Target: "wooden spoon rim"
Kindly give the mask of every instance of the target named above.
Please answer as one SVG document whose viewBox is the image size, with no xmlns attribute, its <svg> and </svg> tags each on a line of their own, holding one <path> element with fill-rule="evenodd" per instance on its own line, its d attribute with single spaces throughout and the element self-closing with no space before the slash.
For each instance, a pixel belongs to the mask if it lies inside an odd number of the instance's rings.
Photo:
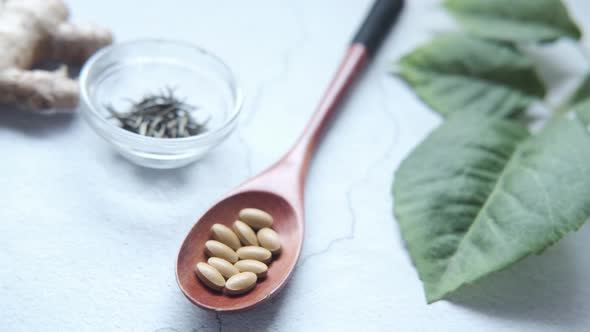
<svg viewBox="0 0 590 332">
<path fill-rule="evenodd" d="M 175 269 L 176 280 L 179 287 L 184 296 L 192 303 L 197 306 L 204 309 L 216 312 L 240 312 L 245 311 L 266 302 L 282 290 L 290 278 L 295 268 L 301 253 L 303 242 L 304 226 L 301 208 L 297 209 L 297 205 L 292 204 L 293 199 L 289 199 L 278 193 L 272 190 L 253 188 L 249 190 L 236 190 L 218 201 L 205 211 L 191 228 L 182 243 L 177 257 Z M 244 301 L 241 296 L 229 297 L 235 300 L 235 304 L 230 307 L 217 305 L 213 304 L 209 301 L 201 301 L 198 296 L 194 296 L 188 288 L 183 284 L 179 273 L 181 264 L 186 268 L 186 262 L 181 262 L 186 254 L 183 249 L 194 241 L 195 237 L 198 233 L 205 216 L 212 210 L 219 207 L 219 205 L 240 195 L 270 195 L 277 199 L 277 202 L 282 201 L 281 204 L 285 204 L 289 207 L 290 211 L 286 211 L 291 214 L 290 220 L 281 222 L 296 222 L 293 226 L 298 231 L 299 235 L 296 241 L 298 245 L 291 247 L 291 253 L 288 257 L 287 265 L 278 271 L 283 272 L 278 279 L 272 281 L 272 284 L 267 286 L 267 289 L 253 290 L 251 292 L 260 292 L 264 297 L 257 299 L 249 299 Z M 273 269 L 271 264 L 269 270 Z"/>
</svg>

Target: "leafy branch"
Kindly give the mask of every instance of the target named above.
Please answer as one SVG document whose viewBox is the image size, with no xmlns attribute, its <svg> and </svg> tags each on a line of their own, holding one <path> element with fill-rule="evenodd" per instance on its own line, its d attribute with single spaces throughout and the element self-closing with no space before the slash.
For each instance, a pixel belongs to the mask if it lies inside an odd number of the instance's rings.
<svg viewBox="0 0 590 332">
<path fill-rule="evenodd" d="M 516 117 L 545 96 L 546 89 L 536 73 L 533 62 L 516 46 L 533 43 L 549 43 L 561 38 L 580 40 L 581 33 L 560 0 L 499 0 L 489 1 L 467 0 L 446 0 L 443 5 L 468 33 L 439 36 L 400 59 L 397 65 L 398 75 L 406 81 L 423 101 L 446 120 L 410 153 L 396 172 L 393 190 L 396 217 L 409 252 L 423 282 L 428 302 L 440 300 L 465 285 L 510 265 L 531 254 L 539 253 L 562 238 L 565 234 L 579 228 L 590 216 L 590 134 L 587 129 L 590 122 L 590 75 L 539 133 L 533 135 Z"/>
</svg>

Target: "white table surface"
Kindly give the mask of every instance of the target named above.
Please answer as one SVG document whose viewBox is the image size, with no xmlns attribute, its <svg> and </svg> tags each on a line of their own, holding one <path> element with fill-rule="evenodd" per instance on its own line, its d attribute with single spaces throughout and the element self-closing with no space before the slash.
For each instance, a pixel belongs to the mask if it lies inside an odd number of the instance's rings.
<svg viewBox="0 0 590 332">
<path fill-rule="evenodd" d="M 243 314 L 219 315 L 199 309 L 188 302 L 177 288 L 174 272 L 175 257 L 184 236 L 201 213 L 222 194 L 272 163 L 289 147 L 304 126 L 356 28 L 369 5 L 370 0 L 160 1 L 70 0 L 74 21 L 95 21 L 112 28 L 118 40 L 146 37 L 167 37 L 198 43 L 220 55 L 236 72 L 248 98 L 238 133 L 199 163 L 173 172 L 144 169 L 128 163 L 92 132 L 80 116 L 40 117 L 7 110 L 0 113 L 0 331 L 131 331 L 186 332 L 211 331 L 590 331 L 590 308 L 590 229 L 587 225 L 538 257 L 531 257 L 464 290 L 450 300 L 426 306 L 420 282 L 401 241 L 398 227 L 392 216 L 392 201 L 389 193 L 394 170 L 405 155 L 440 121 L 403 83 L 387 74 L 389 63 L 449 24 L 448 18 L 435 5 L 438 1 L 410 0 L 400 22 L 338 116 L 315 157 L 307 183 L 305 241 L 301 260 L 288 286 L 270 302 Z M 561 42 L 562 52 L 556 57 L 549 51 L 540 54 L 550 60 L 542 66 L 544 75 L 558 82 L 558 91 L 570 89 L 588 67 L 570 45 Z M 584 0 L 568 1 L 578 22 L 590 32 L 590 3 Z"/>
</svg>

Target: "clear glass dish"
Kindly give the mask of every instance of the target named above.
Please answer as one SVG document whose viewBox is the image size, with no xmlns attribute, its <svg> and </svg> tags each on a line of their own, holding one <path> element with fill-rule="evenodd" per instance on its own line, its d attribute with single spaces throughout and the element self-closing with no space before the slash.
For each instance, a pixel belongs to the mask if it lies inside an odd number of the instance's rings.
<svg viewBox="0 0 590 332">
<path fill-rule="evenodd" d="M 198 47 L 186 43 L 162 40 L 141 40 L 112 45 L 98 52 L 85 63 L 80 75 L 80 84 L 81 88 L 80 105 L 83 116 L 95 131 L 125 157 L 138 165 L 154 168 L 174 168 L 186 165 L 200 158 L 228 137 L 235 128 L 243 101 L 243 96 L 229 67 L 217 57 Z M 139 100 L 147 94 L 159 92 L 168 87 L 173 88 L 176 95 L 197 108 L 191 116 L 207 120 L 205 133 L 183 138 L 156 138 L 144 136 L 128 131 L 118 126 L 107 109 L 107 105 L 123 110 L 129 107 L 129 100 Z"/>
</svg>

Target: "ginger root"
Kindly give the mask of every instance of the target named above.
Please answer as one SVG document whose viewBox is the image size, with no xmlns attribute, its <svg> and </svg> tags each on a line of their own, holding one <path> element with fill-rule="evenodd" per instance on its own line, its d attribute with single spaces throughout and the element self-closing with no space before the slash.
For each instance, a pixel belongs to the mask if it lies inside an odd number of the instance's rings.
<svg viewBox="0 0 590 332">
<path fill-rule="evenodd" d="M 77 81 L 68 77 L 65 66 L 55 71 L 31 70 L 32 67 L 45 61 L 55 61 L 71 64 L 81 64 L 98 49 L 112 43 L 112 35 L 108 30 L 91 25 L 73 25 L 67 22 L 69 12 L 62 0 L 0 0 L 0 104 L 14 105 L 24 109 L 34 111 L 48 109 L 73 109 L 77 106 L 79 90 Z"/>
</svg>

